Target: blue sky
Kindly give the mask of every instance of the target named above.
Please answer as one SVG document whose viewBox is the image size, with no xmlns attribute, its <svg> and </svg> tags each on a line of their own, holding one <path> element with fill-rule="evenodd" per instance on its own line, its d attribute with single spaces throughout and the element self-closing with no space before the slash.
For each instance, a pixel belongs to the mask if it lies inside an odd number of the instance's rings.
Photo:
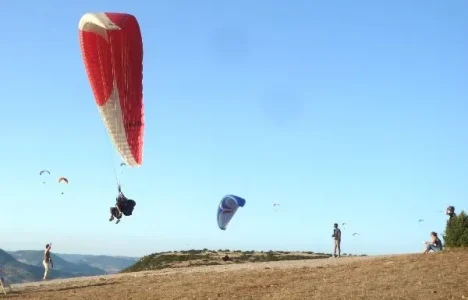
<svg viewBox="0 0 468 300">
<path fill-rule="evenodd" d="M 0 20 L 1 35 L 2 129 L 2 208 L 1 247 L 5 249 L 42 249 L 45 243 L 52 240 L 56 252 L 131 255 L 142 255 L 162 250 L 195 248 L 288 249 L 331 252 L 333 245 L 330 236 L 334 221 L 349 223 L 343 231 L 343 252 L 375 253 L 398 253 L 420 251 L 431 230 L 442 232 L 447 217 L 438 211 L 451 204 L 461 211 L 468 198 L 468 82 L 467 1 L 264 1 L 121 1 L 86 0 L 67 3 L 49 0 L 38 3 L 4 2 L 0 6 L 5 13 Z M 140 22 L 144 45 L 144 95 L 146 124 L 143 167 L 119 171 L 119 158 L 109 141 L 91 92 L 78 45 L 78 22 L 83 13 L 98 11 L 120 11 L 134 14 Z M 126 195 L 138 201 L 133 215 L 118 225 L 108 222 L 108 210 L 115 200 L 115 167 Z M 216 228 L 216 208 L 221 197 L 230 193 L 244 197 L 248 204 L 238 211 L 226 232 Z M 44 168 L 53 172 L 44 186 L 38 172 Z M 69 186 L 59 186 L 55 180 L 61 175 L 71 180 Z M 273 202 L 280 202 L 280 211 L 274 212 Z M 359 238 L 352 238 L 352 232 L 361 232 Z"/>
</svg>

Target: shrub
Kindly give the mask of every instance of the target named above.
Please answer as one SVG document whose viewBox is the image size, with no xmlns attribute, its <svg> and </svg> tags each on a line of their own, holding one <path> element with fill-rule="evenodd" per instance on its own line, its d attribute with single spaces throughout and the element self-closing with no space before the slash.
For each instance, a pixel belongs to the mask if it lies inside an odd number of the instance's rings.
<svg viewBox="0 0 468 300">
<path fill-rule="evenodd" d="M 468 217 L 465 211 L 463 211 L 458 215 L 453 217 L 447 221 L 445 232 L 443 235 L 444 242 L 446 247 L 451 248 L 464 247 L 468 247 Z"/>
</svg>

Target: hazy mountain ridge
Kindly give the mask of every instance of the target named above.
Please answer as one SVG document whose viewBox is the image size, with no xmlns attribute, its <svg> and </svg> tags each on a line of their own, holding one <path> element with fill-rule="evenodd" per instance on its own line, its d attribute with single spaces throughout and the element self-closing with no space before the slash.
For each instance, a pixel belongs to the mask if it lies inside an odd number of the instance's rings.
<svg viewBox="0 0 468 300">
<path fill-rule="evenodd" d="M 140 258 L 130 257 L 96 255 L 62 254 L 52 252 L 51 256 L 54 263 L 54 269 L 51 269 L 49 275 L 51 279 L 101 275 L 116 273 L 134 264 Z M 43 250 L 32 250 L 4 251 L 0 249 L 0 273 L 11 283 L 21 283 L 42 280 L 44 269 L 42 264 Z"/>
<path fill-rule="evenodd" d="M 1 275 L 5 277 L 10 283 L 21 283 L 40 280 L 43 277 L 44 271 L 43 267 L 40 267 L 23 263 L 18 261 L 12 255 L 1 249 L 0 250 L 0 269 Z M 65 272 L 61 272 L 56 270 L 50 270 L 50 276 L 53 278 L 62 278 L 73 277 L 73 275 Z"/>
<path fill-rule="evenodd" d="M 96 255 L 67 254 L 61 254 L 57 253 L 57 255 L 70 262 L 76 264 L 85 264 L 103 270 L 109 274 L 117 273 L 126 268 L 136 263 L 141 258 L 137 257 L 118 256 Z"/>
<path fill-rule="evenodd" d="M 76 264 L 68 261 L 64 259 L 58 254 L 52 252 L 51 257 L 53 261 L 54 267 L 55 270 L 60 271 L 71 274 L 75 276 L 81 276 L 104 275 L 108 273 L 103 270 L 89 265 L 83 264 Z M 14 258 L 20 262 L 33 266 L 37 266 L 42 268 L 43 252 L 42 250 L 22 250 L 18 251 L 13 251 L 9 252 Z"/>
</svg>

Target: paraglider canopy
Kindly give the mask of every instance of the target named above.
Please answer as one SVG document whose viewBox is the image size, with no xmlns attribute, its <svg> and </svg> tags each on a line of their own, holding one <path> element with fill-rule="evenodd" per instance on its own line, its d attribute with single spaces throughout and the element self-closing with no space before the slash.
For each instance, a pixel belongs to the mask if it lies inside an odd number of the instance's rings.
<svg viewBox="0 0 468 300">
<path fill-rule="evenodd" d="M 227 227 L 232 218 L 235 214 L 238 208 L 244 206 L 246 202 L 243 198 L 233 195 L 226 195 L 220 202 L 218 208 L 217 215 L 218 227 L 222 230 L 226 230 Z"/>
<path fill-rule="evenodd" d="M 79 35 L 82 55 L 87 74 L 101 117 L 113 144 L 127 166 L 137 167 L 143 164 L 144 117 L 143 98 L 143 44 L 139 24 L 135 16 L 124 13 L 106 13 L 87 13 L 82 16 L 79 23 Z"/>
<path fill-rule="evenodd" d="M 50 175 L 50 171 L 46 170 L 41 170 L 43 171 L 40 171 L 39 175 L 42 176 L 44 174 L 46 174 Z M 47 182 L 43 181 L 43 185 L 44 184 Z"/>
<path fill-rule="evenodd" d="M 59 177 L 58 179 L 58 183 L 64 182 L 64 183 L 68 184 L 69 182 L 67 178 L 63 177 Z"/>
</svg>

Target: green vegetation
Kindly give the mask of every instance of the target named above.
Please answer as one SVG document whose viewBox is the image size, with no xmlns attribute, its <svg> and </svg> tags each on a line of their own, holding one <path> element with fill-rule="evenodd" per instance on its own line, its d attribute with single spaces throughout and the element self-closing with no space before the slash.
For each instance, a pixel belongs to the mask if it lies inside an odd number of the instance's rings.
<svg viewBox="0 0 468 300">
<path fill-rule="evenodd" d="M 468 247 L 468 217 L 465 211 L 462 211 L 461 213 L 447 221 L 445 233 L 443 236 L 445 242 L 445 246 L 448 248 Z"/>
<path fill-rule="evenodd" d="M 258 252 L 254 251 L 228 250 L 229 249 L 215 251 L 213 250 L 204 249 L 202 250 L 193 250 L 156 253 L 143 257 L 133 265 L 121 271 L 121 273 L 164 269 L 167 268 L 174 268 L 213 265 L 219 265 L 236 263 L 259 262 L 279 261 L 290 260 L 318 259 L 329 258 L 331 254 L 307 252 L 270 251 L 266 252 L 262 251 Z M 227 261 L 222 259 L 228 257 Z"/>
</svg>

